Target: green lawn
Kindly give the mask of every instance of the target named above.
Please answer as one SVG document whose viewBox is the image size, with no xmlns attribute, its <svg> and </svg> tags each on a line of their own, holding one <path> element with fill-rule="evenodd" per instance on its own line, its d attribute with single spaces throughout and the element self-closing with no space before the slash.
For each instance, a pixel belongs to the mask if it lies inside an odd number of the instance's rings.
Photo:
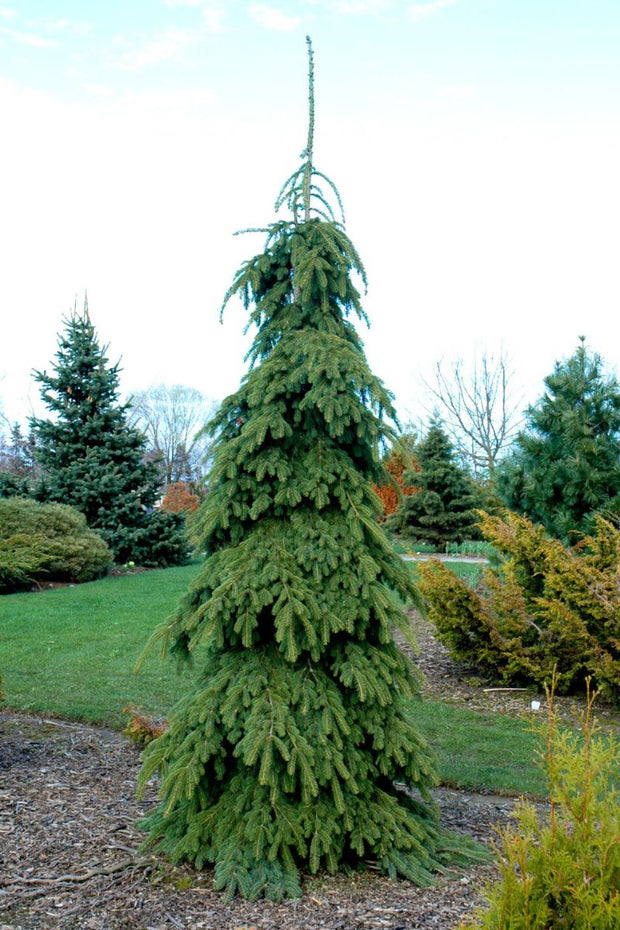
<svg viewBox="0 0 620 930">
<path fill-rule="evenodd" d="M 189 566 L 120 576 L 75 586 L 0 597 L 0 666 L 7 702 L 15 708 L 73 719 L 120 727 L 125 720 L 122 710 L 127 703 L 137 704 L 149 713 L 162 714 L 168 709 L 176 696 L 189 685 L 188 676 L 178 676 L 170 663 L 162 663 L 156 651 L 149 656 L 141 673 L 134 673 L 134 667 L 153 629 L 169 615 L 197 572 L 198 563 Z"/>
<path fill-rule="evenodd" d="M 469 561 L 461 556 L 460 562 L 458 552 L 455 556 L 444 556 L 447 560 L 445 564 L 456 576 L 463 579 L 470 587 L 474 587 L 478 584 L 484 564 L 478 561 Z M 403 556 L 421 556 L 425 559 L 431 558 L 438 553 L 429 545 L 409 542 L 401 539 L 395 538 L 393 542 L 394 551 Z M 415 575 L 419 562 L 407 558 L 406 563 Z"/>
<path fill-rule="evenodd" d="M 51 716 L 121 727 L 127 721 L 122 708 L 131 703 L 154 715 L 166 714 L 177 698 L 192 685 L 192 671 L 178 675 L 170 661 L 161 662 L 157 653 L 151 654 L 138 675 L 133 668 L 155 626 L 168 616 L 198 570 L 198 564 L 183 567 L 111 578 L 77 586 L 0 597 L 0 668 L 8 707 Z M 544 778 L 532 762 L 537 740 L 521 721 L 498 715 L 483 715 L 434 702 L 421 702 L 418 707 L 419 726 L 436 750 L 442 781 L 446 784 L 503 793 L 544 794 Z"/>
</svg>

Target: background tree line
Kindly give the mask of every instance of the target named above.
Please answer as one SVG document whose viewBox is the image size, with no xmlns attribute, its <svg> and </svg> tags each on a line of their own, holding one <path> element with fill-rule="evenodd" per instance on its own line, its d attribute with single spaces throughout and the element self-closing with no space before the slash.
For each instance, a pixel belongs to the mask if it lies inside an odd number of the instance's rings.
<svg viewBox="0 0 620 930">
<path fill-rule="evenodd" d="M 508 393 L 510 374 L 505 354 L 495 360 L 486 355 L 467 372 L 462 360 L 435 365 L 436 382 L 430 393 L 437 403 L 435 414 L 416 431 L 409 430 L 386 456 L 387 471 L 398 471 L 389 496 L 386 488 L 378 489 L 386 501 L 385 514 L 392 529 L 439 546 L 477 535 L 477 510 L 497 512 L 506 507 L 542 525 L 549 534 L 570 545 L 592 530 L 597 513 L 615 521 L 620 518 L 620 385 L 599 354 L 591 351 L 582 337 L 573 355 L 556 363 L 553 372 L 544 380 L 544 393 L 521 413 Z"/>
<path fill-rule="evenodd" d="M 620 509 L 620 395 L 616 378 L 606 372 L 604 361 L 581 340 L 572 357 L 556 363 L 539 400 L 522 411 L 511 389 L 514 378 L 507 355 L 483 353 L 467 365 L 462 358 L 433 365 L 434 380 L 425 383 L 436 407 L 427 423 L 407 429 L 385 459 L 392 483 L 377 489 L 384 500 L 389 528 L 440 548 L 477 535 L 477 510 L 496 512 L 504 506 L 539 523 L 564 542 L 575 541 L 592 527 L 592 516 L 599 512 L 614 518 Z M 34 373 L 53 419 L 30 418 L 27 429 L 3 420 L 0 441 L 0 496 L 26 495 L 43 502 L 72 500 L 95 528 L 104 528 L 118 558 L 137 556 L 143 561 L 147 552 L 135 542 L 121 546 L 99 512 L 108 511 L 108 520 L 119 522 L 110 509 L 110 485 L 115 483 L 119 501 L 129 493 L 121 480 L 93 472 L 94 449 L 103 447 L 94 425 L 108 422 L 108 431 L 125 436 L 114 456 L 136 457 L 133 481 L 141 487 L 140 508 L 150 511 L 163 503 L 165 511 L 195 511 L 203 493 L 213 439 L 204 428 L 216 411 L 216 403 L 191 387 L 158 385 L 134 393 L 124 405 L 119 400 L 119 366 L 109 366 L 86 311 L 82 318 L 73 314 L 61 339 L 54 375 Z M 92 505 L 78 494 L 75 478 L 77 446 L 86 458 Z M 66 478 L 51 477 L 62 461 L 61 449 L 72 430 L 75 434 L 65 452 Z"/>
</svg>

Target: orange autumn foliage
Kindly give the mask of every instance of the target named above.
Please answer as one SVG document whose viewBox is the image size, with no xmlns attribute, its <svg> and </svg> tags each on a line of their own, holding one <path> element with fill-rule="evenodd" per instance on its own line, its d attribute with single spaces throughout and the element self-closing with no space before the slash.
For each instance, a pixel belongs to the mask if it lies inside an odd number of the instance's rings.
<svg viewBox="0 0 620 930">
<path fill-rule="evenodd" d="M 198 495 L 194 494 L 185 482 L 180 481 L 171 485 L 168 489 L 162 503 L 163 510 L 175 513 L 191 513 L 197 510 L 200 502 Z"/>
<path fill-rule="evenodd" d="M 138 745 L 145 746 L 168 730 L 168 721 L 163 717 L 154 718 L 149 715 L 144 713 L 138 708 L 133 705 L 128 705 L 123 708 L 123 712 L 129 716 L 129 720 L 126 726 L 122 732 Z"/>
<path fill-rule="evenodd" d="M 419 471 L 420 467 L 415 460 L 411 458 L 406 462 L 402 453 L 393 450 L 386 463 L 386 469 L 396 484 L 390 483 L 380 487 L 374 486 L 375 491 L 381 499 L 383 506 L 383 519 L 396 512 L 400 503 L 401 496 L 410 496 L 418 490 L 415 486 L 405 484 L 403 478 L 405 471 Z"/>
</svg>

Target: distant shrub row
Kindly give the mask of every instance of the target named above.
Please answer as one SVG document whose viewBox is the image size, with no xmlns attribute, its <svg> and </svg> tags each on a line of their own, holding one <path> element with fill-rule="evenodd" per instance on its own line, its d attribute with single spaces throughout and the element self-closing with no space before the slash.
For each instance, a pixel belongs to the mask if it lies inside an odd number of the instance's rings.
<svg viewBox="0 0 620 930">
<path fill-rule="evenodd" d="M 436 624 L 440 636 L 456 657 L 478 666 L 506 684 L 542 684 L 549 681 L 557 667 L 557 687 L 562 693 L 581 688 L 589 675 L 607 698 L 620 698 L 620 530 L 599 516 L 594 534 L 583 539 L 579 546 L 568 548 L 523 517 L 510 512 L 499 518 L 482 513 L 480 526 L 484 537 L 500 555 L 499 565 L 483 570 L 481 583 L 475 592 L 443 565 L 434 560 L 420 567 L 421 589 L 428 603 L 430 619 Z"/>
<path fill-rule="evenodd" d="M 27 498 L 0 498 L 0 592 L 19 590 L 49 579 L 57 581 L 80 582 L 91 580 L 105 574 L 112 562 L 111 551 L 100 536 L 88 528 L 84 516 L 73 508 L 59 504 L 41 504 Z"/>
</svg>

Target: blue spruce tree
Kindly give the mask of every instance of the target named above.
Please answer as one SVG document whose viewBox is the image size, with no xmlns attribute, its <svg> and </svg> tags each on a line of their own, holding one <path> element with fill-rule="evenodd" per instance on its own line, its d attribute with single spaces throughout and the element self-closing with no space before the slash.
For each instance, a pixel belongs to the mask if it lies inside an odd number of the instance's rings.
<svg viewBox="0 0 620 930">
<path fill-rule="evenodd" d="M 128 405 L 119 403 L 119 367 L 108 363 L 105 347 L 101 347 L 85 301 L 83 314 L 73 313 L 65 322 L 65 330 L 60 335 L 53 373 L 35 372 L 44 402 L 54 419 L 32 418 L 30 424 L 35 441 L 34 454 L 42 475 L 31 493 L 41 501 L 67 503 L 85 515 L 89 527 L 97 531 L 111 548 L 116 562 L 121 563 L 131 560 L 141 565 L 162 566 L 187 562 L 189 555 L 181 520 L 175 515 L 155 510 L 154 505 L 160 493 L 158 467 L 145 461 L 146 437 L 128 423 Z"/>
</svg>

